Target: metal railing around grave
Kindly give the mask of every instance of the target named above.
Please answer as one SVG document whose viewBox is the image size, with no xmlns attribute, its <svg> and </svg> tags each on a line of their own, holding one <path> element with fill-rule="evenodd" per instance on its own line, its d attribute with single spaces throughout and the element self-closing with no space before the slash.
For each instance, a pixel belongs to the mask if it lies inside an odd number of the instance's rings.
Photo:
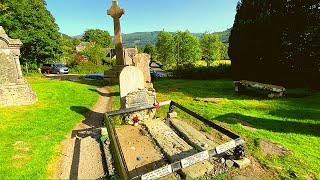
<svg viewBox="0 0 320 180">
<path fill-rule="evenodd" d="M 155 179 L 163 177 L 179 170 L 190 166 L 208 159 L 215 158 L 220 158 L 225 155 L 225 152 L 235 148 L 240 152 L 235 152 L 235 156 L 241 156 L 245 154 L 244 149 L 242 146 L 245 142 L 241 137 L 230 131 L 197 114 L 181 105 L 173 101 L 167 101 L 159 104 L 160 106 L 169 105 L 169 112 L 173 112 L 175 107 L 180 109 L 188 114 L 201 121 L 218 131 L 227 136 L 231 138 L 232 140 L 226 143 L 220 145 L 210 150 L 203 151 L 182 159 L 178 161 L 165 166 L 135 178 L 146 179 Z M 130 108 L 122 109 L 114 111 L 108 112 L 105 115 L 105 121 L 107 128 L 110 140 L 111 151 L 114 156 L 114 161 L 117 171 L 119 178 L 126 179 L 130 178 L 128 175 L 128 171 L 118 138 L 115 132 L 115 126 L 114 121 L 110 119 L 113 116 L 120 115 L 133 112 L 142 110 L 156 108 L 150 104 L 149 106 L 145 106 Z M 242 147 L 238 149 L 237 147 Z"/>
</svg>

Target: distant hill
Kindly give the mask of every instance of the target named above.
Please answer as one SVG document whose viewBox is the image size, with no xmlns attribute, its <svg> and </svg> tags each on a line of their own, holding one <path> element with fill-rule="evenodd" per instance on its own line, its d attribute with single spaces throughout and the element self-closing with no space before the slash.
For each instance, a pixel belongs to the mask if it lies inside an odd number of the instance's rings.
<svg viewBox="0 0 320 180">
<path fill-rule="evenodd" d="M 156 44 L 157 40 L 157 35 L 158 35 L 160 31 L 156 31 L 152 32 L 138 32 L 126 34 L 123 34 L 122 39 L 123 37 L 123 46 L 126 47 L 134 47 L 136 46 L 143 47 L 147 44 L 149 43 Z M 223 43 L 228 43 L 231 30 L 231 28 L 221 32 L 216 32 L 219 34 L 220 38 Z M 203 33 L 191 33 L 195 36 L 199 38 L 201 38 L 201 37 Z M 74 37 L 80 39 L 82 38 L 82 35 L 78 35 Z"/>
</svg>

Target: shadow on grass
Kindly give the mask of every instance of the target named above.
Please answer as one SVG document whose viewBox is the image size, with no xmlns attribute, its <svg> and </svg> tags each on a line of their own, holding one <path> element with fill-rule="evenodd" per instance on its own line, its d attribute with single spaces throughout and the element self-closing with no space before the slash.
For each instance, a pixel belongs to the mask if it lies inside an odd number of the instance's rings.
<svg viewBox="0 0 320 180">
<path fill-rule="evenodd" d="M 269 119 L 259 118 L 248 116 L 243 115 L 238 113 L 227 113 L 229 114 L 222 115 L 215 118 L 213 119 L 220 121 L 225 122 L 229 124 L 236 124 L 240 123 L 232 119 L 236 119 L 250 123 L 251 125 L 257 129 L 261 129 L 273 132 L 286 133 L 292 133 L 297 134 L 310 135 L 319 137 L 320 135 L 320 124 L 316 124 L 304 122 L 294 121 L 288 121 Z"/>
<path fill-rule="evenodd" d="M 270 115 L 286 118 L 289 118 L 303 120 L 309 120 L 320 121 L 320 110 L 301 109 L 288 110 L 282 109 L 280 110 L 274 110 L 269 112 Z"/>
<path fill-rule="evenodd" d="M 191 96 L 193 98 L 226 98 L 232 100 L 271 100 L 267 96 L 268 93 L 251 91 L 247 91 L 242 94 L 238 94 L 235 92 L 234 85 L 233 81 L 228 79 L 212 80 L 188 80 L 172 79 L 166 78 L 168 79 L 162 79 L 155 82 L 154 83 L 155 88 L 157 92 L 165 94 L 169 93 L 180 92 L 187 96 Z"/>
</svg>

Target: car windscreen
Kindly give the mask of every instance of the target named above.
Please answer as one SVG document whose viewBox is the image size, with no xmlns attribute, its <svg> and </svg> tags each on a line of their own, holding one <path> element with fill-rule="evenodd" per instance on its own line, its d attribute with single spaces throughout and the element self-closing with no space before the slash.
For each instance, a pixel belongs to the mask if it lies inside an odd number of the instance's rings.
<svg viewBox="0 0 320 180">
<path fill-rule="evenodd" d="M 56 64 L 56 65 L 58 68 L 65 67 L 65 65 L 61 64 Z"/>
</svg>

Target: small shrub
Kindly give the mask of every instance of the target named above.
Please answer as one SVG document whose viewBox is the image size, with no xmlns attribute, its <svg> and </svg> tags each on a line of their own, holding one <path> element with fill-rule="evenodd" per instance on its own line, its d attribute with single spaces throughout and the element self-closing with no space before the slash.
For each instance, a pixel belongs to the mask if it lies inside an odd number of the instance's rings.
<svg viewBox="0 0 320 180">
<path fill-rule="evenodd" d="M 103 73 L 106 69 L 107 70 L 111 69 L 111 66 L 100 65 L 88 64 L 81 64 L 83 65 L 78 65 L 74 67 L 72 67 L 68 70 L 70 70 L 70 73 L 83 74 L 99 73 Z"/>
</svg>

